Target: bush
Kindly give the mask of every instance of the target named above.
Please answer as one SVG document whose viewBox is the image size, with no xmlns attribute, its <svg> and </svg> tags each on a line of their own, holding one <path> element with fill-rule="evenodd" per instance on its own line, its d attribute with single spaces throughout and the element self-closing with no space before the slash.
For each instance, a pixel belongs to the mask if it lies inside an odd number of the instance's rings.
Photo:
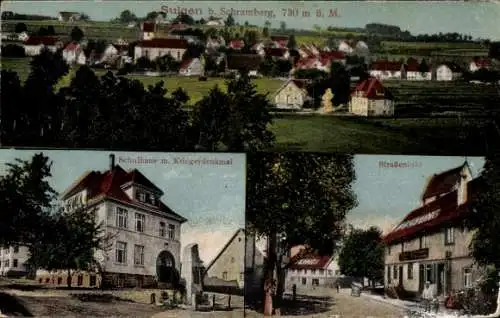
<svg viewBox="0 0 500 318">
<path fill-rule="evenodd" d="M 4 46 L 2 46 L 2 50 L 1 55 L 4 57 L 14 57 L 19 58 L 24 57 L 26 56 L 24 47 L 14 44 L 8 44 Z"/>
</svg>

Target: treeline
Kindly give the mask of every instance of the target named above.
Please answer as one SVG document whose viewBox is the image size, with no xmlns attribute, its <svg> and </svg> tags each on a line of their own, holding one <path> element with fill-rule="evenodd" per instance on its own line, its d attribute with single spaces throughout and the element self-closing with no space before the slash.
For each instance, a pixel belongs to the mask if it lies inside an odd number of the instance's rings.
<svg viewBox="0 0 500 318">
<path fill-rule="evenodd" d="M 69 70 L 60 53 L 45 51 L 32 59 L 30 76 L 22 84 L 14 71 L 2 70 L 1 93 L 1 146 L 40 146 L 70 148 L 101 148 L 123 150 L 191 151 L 195 150 L 218 151 L 222 150 L 239 151 L 257 151 L 267 149 L 273 145 L 274 135 L 267 129 L 272 121 L 272 106 L 265 95 L 258 93 L 248 77 L 244 74 L 239 78 L 228 81 L 226 90 L 215 87 L 200 101 L 193 106 L 192 111 L 188 111 L 189 96 L 180 88 L 168 94 L 162 82 L 146 87 L 139 81 L 113 75 L 110 71 L 99 78 L 88 66 L 81 66 L 71 78 L 68 74 Z M 59 90 L 55 87 L 70 82 Z"/>
<path fill-rule="evenodd" d="M 3 11 L 1 15 L 1 19 L 4 20 L 23 20 L 36 21 L 53 20 L 57 20 L 57 18 L 49 16 L 38 15 L 28 14 L 21 14 L 10 11 Z"/>
</svg>

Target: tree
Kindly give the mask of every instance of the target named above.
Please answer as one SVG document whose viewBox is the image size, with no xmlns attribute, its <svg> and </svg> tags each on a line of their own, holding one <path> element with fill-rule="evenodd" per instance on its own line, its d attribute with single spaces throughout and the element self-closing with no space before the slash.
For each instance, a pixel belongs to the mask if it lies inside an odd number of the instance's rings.
<svg viewBox="0 0 500 318">
<path fill-rule="evenodd" d="M 177 24 L 183 24 L 190 25 L 194 25 L 195 20 L 189 15 L 185 13 L 181 13 L 176 17 L 172 23 Z"/>
<path fill-rule="evenodd" d="M 49 25 L 47 28 L 48 35 L 52 36 L 56 35 L 56 33 L 54 27 L 55 26 Z"/>
<path fill-rule="evenodd" d="M 27 27 L 25 23 L 20 22 L 15 25 L 15 33 L 20 33 L 25 32 L 27 31 Z"/>
<path fill-rule="evenodd" d="M 231 14 L 229 14 L 225 21 L 225 26 L 230 27 L 235 25 L 235 20 Z"/>
<path fill-rule="evenodd" d="M 470 246 L 472 251 L 472 255 L 477 262 L 481 265 L 493 265 L 497 271 L 500 270 L 500 258 L 497 256 L 500 255 L 500 238 L 498 234 L 500 231 L 500 218 L 498 212 L 500 205 L 500 158 L 498 155 L 498 147 L 492 153 L 486 156 L 484 166 L 480 176 L 477 181 L 477 185 L 478 191 L 475 191 L 471 206 L 472 216 L 466 221 L 465 225 L 474 232 L 473 238 Z"/>
<path fill-rule="evenodd" d="M 278 281 L 275 307 L 279 308 L 283 292 L 286 263 L 284 255 L 290 248 L 299 244 L 304 244 L 320 255 L 332 255 L 343 235 L 346 213 L 356 206 L 356 198 L 352 188 L 355 177 L 353 155 L 332 155 L 312 153 L 252 153 L 247 156 L 247 197 L 246 210 L 247 230 L 258 237 L 267 237 L 269 245 L 265 273 L 265 281 L 270 282 L 276 270 Z M 278 243 L 278 235 L 282 237 Z"/>
<path fill-rule="evenodd" d="M 268 28 L 268 30 L 271 26 L 271 22 L 268 20 L 266 20 L 264 24 L 265 28 Z"/>
<path fill-rule="evenodd" d="M 73 211 L 67 212 L 60 212 L 53 216 L 50 223 L 44 229 L 47 233 L 46 235 L 47 239 L 36 243 L 30 247 L 30 257 L 27 263 L 36 268 L 42 268 L 51 271 L 56 270 L 67 271 L 68 277 L 66 286 L 71 287 L 71 270 L 82 270 L 86 271 L 99 270 L 99 262 L 95 257 L 95 253 L 101 251 L 107 251 L 110 246 L 110 241 L 111 235 L 105 235 L 102 223 L 97 224 L 96 217 L 96 209 L 89 211 L 85 207 L 81 207 Z"/>
<path fill-rule="evenodd" d="M 283 31 L 285 31 L 287 27 L 286 23 L 285 21 L 281 21 L 280 24 L 280 29 Z"/>
<path fill-rule="evenodd" d="M 217 88 L 212 89 L 209 95 L 203 98 L 195 109 L 193 125 L 197 140 L 197 149 L 210 149 L 238 151 L 260 151 L 268 148 L 274 143 L 274 134 L 267 129 L 272 120 L 271 111 L 273 107 L 268 100 L 266 95 L 258 93 L 248 77 L 244 75 L 227 83 L 227 92 L 223 93 Z M 208 116 L 211 111 L 216 117 Z M 227 104 L 220 105 L 221 101 Z"/>
<path fill-rule="evenodd" d="M 429 72 L 430 68 L 426 60 L 424 59 L 423 58 L 419 65 L 419 68 L 418 69 L 420 73 L 424 73 Z"/>
<path fill-rule="evenodd" d="M 269 36 L 269 29 L 266 27 L 264 27 L 262 31 L 262 35 L 264 38 L 268 38 Z"/>
<path fill-rule="evenodd" d="M 125 10 L 121 12 L 118 18 L 119 21 L 123 23 L 128 23 L 137 21 L 137 18 L 135 14 L 134 14 L 129 10 Z"/>
<path fill-rule="evenodd" d="M 342 274 L 359 278 L 364 282 L 365 277 L 371 280 L 373 287 L 375 282 L 383 278 L 384 272 L 384 247 L 382 243 L 382 234 L 381 230 L 375 227 L 371 227 L 367 230 L 357 229 L 352 229 L 343 242 L 343 247 L 339 255 L 339 266 Z"/>
<path fill-rule="evenodd" d="M 72 30 L 70 34 L 72 41 L 74 41 L 78 42 L 82 40 L 84 36 L 84 34 L 83 32 L 79 27 L 75 26 Z"/>
<path fill-rule="evenodd" d="M 46 36 L 50 35 L 48 29 L 44 27 L 40 27 L 37 33 L 38 36 Z"/>
<path fill-rule="evenodd" d="M 288 40 L 287 47 L 291 50 L 296 48 L 297 47 L 297 43 L 295 37 L 295 35 L 293 34 L 291 34 Z"/>
<path fill-rule="evenodd" d="M 80 18 L 80 20 L 85 21 L 90 21 L 90 19 L 89 15 L 85 14 L 86 13 L 81 13 Z"/>
<path fill-rule="evenodd" d="M 25 51 L 24 47 L 19 45 L 13 44 L 8 44 L 3 47 L 2 48 L 2 56 L 5 57 L 17 57 L 15 58 L 25 57 Z"/>
<path fill-rule="evenodd" d="M 0 245 L 11 245 L 18 244 L 30 246 L 41 239 L 46 229 L 42 226 L 49 216 L 56 193 L 51 187 L 47 179 L 51 177 L 51 163 L 48 158 L 41 153 L 34 155 L 30 161 L 16 159 L 14 163 L 7 163 L 6 173 L 0 177 Z"/>
</svg>

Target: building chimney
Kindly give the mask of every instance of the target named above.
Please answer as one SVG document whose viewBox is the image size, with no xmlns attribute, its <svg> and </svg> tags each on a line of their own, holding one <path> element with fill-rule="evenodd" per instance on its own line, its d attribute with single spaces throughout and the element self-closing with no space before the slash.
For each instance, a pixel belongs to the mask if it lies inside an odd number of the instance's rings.
<svg viewBox="0 0 500 318">
<path fill-rule="evenodd" d="M 109 156 L 110 164 L 110 170 L 114 170 L 113 169 L 115 166 L 115 156 L 114 154 L 110 154 Z"/>
</svg>

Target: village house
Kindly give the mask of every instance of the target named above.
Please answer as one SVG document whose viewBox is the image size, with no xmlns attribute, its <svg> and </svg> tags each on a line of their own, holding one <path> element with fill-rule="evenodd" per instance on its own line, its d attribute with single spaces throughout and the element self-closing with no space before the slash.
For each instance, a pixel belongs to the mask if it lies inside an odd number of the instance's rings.
<svg viewBox="0 0 500 318">
<path fill-rule="evenodd" d="M 402 79 L 402 69 L 404 72 L 404 64 L 400 62 L 396 61 L 379 60 L 373 63 L 369 67 L 369 74 L 374 77 L 380 80 L 385 80 Z"/>
<path fill-rule="evenodd" d="M 228 47 L 234 50 L 242 50 L 244 48 L 245 44 L 246 43 L 242 40 L 231 40 L 229 43 Z"/>
<path fill-rule="evenodd" d="M 273 41 L 276 45 L 277 48 L 286 48 L 288 47 L 289 37 L 287 36 L 282 36 L 276 35 L 274 36 L 270 36 L 271 41 Z"/>
<path fill-rule="evenodd" d="M 470 63 L 469 66 L 469 71 L 473 73 L 481 69 L 488 69 L 489 67 L 489 62 L 487 59 L 483 58 L 479 58 L 475 57 Z"/>
<path fill-rule="evenodd" d="M 393 116 L 395 112 L 394 108 L 394 99 L 390 91 L 382 85 L 382 83 L 376 78 L 371 77 L 358 84 L 352 93 L 349 105 L 349 112 L 359 116 Z"/>
<path fill-rule="evenodd" d="M 228 54 L 226 57 L 226 71 L 229 73 L 236 73 L 242 70 L 248 71 L 248 75 L 254 77 L 259 75 L 259 69 L 263 59 L 260 55 L 256 54 Z"/>
<path fill-rule="evenodd" d="M 100 59 L 99 63 L 111 63 L 109 64 L 117 63 L 117 61 L 123 57 L 127 56 L 128 52 L 128 45 L 120 44 L 108 44 L 102 53 Z"/>
<path fill-rule="evenodd" d="M 154 38 L 156 39 L 140 41 L 135 47 L 134 50 L 134 61 L 141 57 L 145 57 L 152 61 L 159 57 L 167 55 L 171 55 L 176 61 L 181 61 L 184 54 L 188 48 L 188 43 L 186 40 L 182 39 Z"/>
<path fill-rule="evenodd" d="M 269 57 L 273 59 L 274 60 L 287 60 L 290 58 L 290 54 L 288 49 L 286 48 L 262 48 L 261 50 L 257 51 L 258 54 L 264 57 Z"/>
<path fill-rule="evenodd" d="M 287 270 L 285 285 L 287 289 L 292 289 L 293 285 L 296 285 L 297 289 L 311 289 L 315 287 L 333 287 L 336 277 L 340 277 L 340 269 L 336 260 L 333 256 L 321 256 L 310 252 L 308 253 L 300 253 L 290 259 L 290 263 Z"/>
<path fill-rule="evenodd" d="M 354 49 L 348 41 L 344 40 L 345 41 L 340 41 L 339 45 L 338 46 L 337 50 L 342 52 L 346 54 L 352 54 L 354 51 Z"/>
<path fill-rule="evenodd" d="M 388 234 L 383 238 L 386 246 L 385 267 L 385 286 L 392 287 L 398 286 L 407 292 L 415 294 L 422 292 L 425 282 L 429 281 L 439 297 L 447 296 L 453 290 L 459 290 L 472 287 L 474 282 L 478 277 L 478 272 L 470 253 L 469 246 L 473 233 L 465 228 L 463 221 L 473 213 L 470 207 L 471 198 L 478 190 L 478 179 L 474 179 L 469 166 L 466 161 L 463 165 L 431 176 L 427 183 L 421 196 L 421 206 L 407 214 L 401 222 Z"/>
<path fill-rule="evenodd" d="M 344 53 L 337 51 L 331 51 L 329 52 L 318 52 L 318 54 L 314 55 L 304 58 L 300 58 L 296 63 L 294 67 L 291 71 L 291 74 L 293 74 L 298 70 L 317 69 L 326 72 L 330 72 L 332 62 L 339 63 L 345 65 L 346 61 Z"/>
<path fill-rule="evenodd" d="M 194 58 L 192 59 L 188 59 L 184 61 L 181 65 L 179 70 L 179 74 L 182 76 L 198 76 L 203 75 L 204 71 L 204 67 L 202 62 L 200 58 Z"/>
<path fill-rule="evenodd" d="M 86 65 L 87 61 L 87 58 L 84 52 L 82 45 L 81 45 L 77 42 L 73 41 L 68 44 L 63 50 L 62 54 L 64 59 L 68 65 L 72 65 L 76 64 L 81 65 Z"/>
<path fill-rule="evenodd" d="M 27 32 L 22 32 L 18 34 L 17 37 L 18 40 L 23 42 L 27 40 L 29 38 L 29 34 L 28 36 Z"/>
<path fill-rule="evenodd" d="M 223 247 L 219 253 L 215 257 L 206 268 L 204 280 L 205 284 L 216 285 L 215 281 L 221 281 L 234 283 L 234 287 L 243 289 L 245 281 L 245 246 L 246 242 L 244 229 L 238 229 Z M 211 284 L 210 282 L 215 282 Z"/>
<path fill-rule="evenodd" d="M 102 284 L 120 287 L 139 287 L 152 285 L 155 281 L 170 286 L 180 280 L 180 241 L 181 225 L 187 220 L 176 213 L 160 200 L 164 193 L 137 169 L 126 171 L 115 163 L 114 155 L 110 155 L 110 167 L 106 172 L 91 171 L 84 174 L 79 178 L 62 194 L 61 199 L 67 213 L 79 208 L 95 213 L 97 222 L 105 225 L 104 235 L 111 235 L 112 247 L 105 251 L 96 251 L 96 258 L 99 262 L 100 269 L 94 272 L 76 273 L 72 278 L 75 286 L 98 287 Z M 38 270 L 37 275 L 38 282 L 66 283 L 67 271 L 53 272 Z"/>
<path fill-rule="evenodd" d="M 142 30 L 141 36 L 141 40 L 145 41 L 152 40 L 154 37 L 155 39 L 155 34 L 157 31 L 157 24 L 156 24 L 153 22 L 142 22 L 141 25 L 141 32 Z"/>
<path fill-rule="evenodd" d="M 277 90 L 274 97 L 274 101 L 276 108 L 281 109 L 295 109 L 295 110 L 303 108 L 304 104 L 311 99 L 306 89 L 307 81 L 299 79 L 293 79 L 289 80 Z"/>
<path fill-rule="evenodd" d="M 81 19 L 82 14 L 77 12 L 59 12 L 58 19 L 59 21 L 68 22 L 72 22 L 77 21 Z"/>
<path fill-rule="evenodd" d="M 223 37 L 219 36 L 209 36 L 207 40 L 205 45 L 205 49 L 207 54 L 217 54 L 219 49 L 222 47 L 225 47 L 225 41 Z"/>
<path fill-rule="evenodd" d="M 25 264 L 30 256 L 28 247 L 22 246 L 12 246 L 4 247 L 0 246 L 0 276 L 15 277 L 19 277 L 28 275 L 29 268 Z"/>
<path fill-rule="evenodd" d="M 436 68 L 435 73 L 435 80 L 440 81 L 453 81 L 458 79 L 462 77 L 463 73 L 461 67 L 454 63 L 449 62 L 441 64 Z"/>
<path fill-rule="evenodd" d="M 406 64 L 402 64 L 401 69 L 401 79 L 405 80 L 420 81 L 428 81 L 432 79 L 432 75 L 431 68 L 430 65 L 427 70 L 423 71 L 421 71 L 420 64 L 417 60 L 413 59 L 410 59 Z"/>
<path fill-rule="evenodd" d="M 58 47 L 58 40 L 56 37 L 34 36 L 30 36 L 23 44 L 25 51 L 26 56 L 34 56 L 39 55 L 43 47 L 53 52 L 57 51 Z"/>
</svg>

